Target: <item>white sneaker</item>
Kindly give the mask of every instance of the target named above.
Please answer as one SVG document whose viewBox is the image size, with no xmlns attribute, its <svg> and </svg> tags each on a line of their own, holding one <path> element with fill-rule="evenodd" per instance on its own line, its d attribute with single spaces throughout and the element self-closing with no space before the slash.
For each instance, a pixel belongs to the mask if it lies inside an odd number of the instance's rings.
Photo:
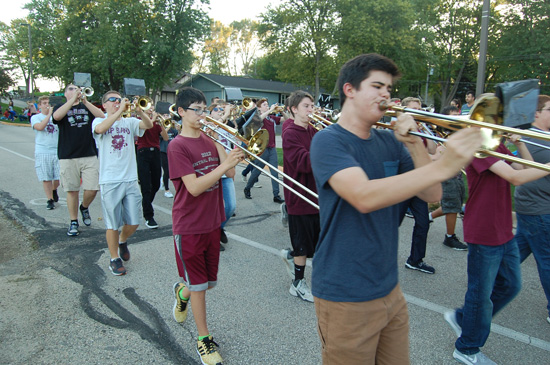
<svg viewBox="0 0 550 365">
<path fill-rule="evenodd" d="M 547 322 L 550 323 L 550 316 L 548 317 L 547 318 Z"/>
<path fill-rule="evenodd" d="M 295 271 L 294 260 L 292 256 L 290 255 L 291 251 L 290 249 L 283 249 L 279 252 L 282 258 L 288 273 L 291 279 L 294 281 L 295 275 L 294 277 Z"/>
<path fill-rule="evenodd" d="M 165 191 L 164 196 L 168 198 L 172 198 L 175 196 L 169 191 Z"/>
<path fill-rule="evenodd" d="M 481 351 L 475 354 L 471 355 L 467 355 L 462 353 L 456 349 L 455 349 L 453 353 L 453 358 L 460 362 L 464 364 L 471 365 L 495 365 L 497 364 L 481 352 Z"/>
<path fill-rule="evenodd" d="M 314 301 L 311 291 L 308 286 L 305 280 L 306 279 L 302 279 L 298 281 L 296 287 L 293 282 L 290 287 L 289 292 L 292 295 L 300 298 L 305 301 L 312 302 Z"/>
<path fill-rule="evenodd" d="M 255 188 L 262 188 L 262 185 L 258 182 L 260 181 L 256 182 L 253 186 Z"/>
<path fill-rule="evenodd" d="M 458 323 L 456 319 L 456 311 L 448 311 L 444 313 L 444 317 L 447 322 L 455 332 L 458 338 L 459 337 L 461 336 L 461 328 Z"/>
</svg>

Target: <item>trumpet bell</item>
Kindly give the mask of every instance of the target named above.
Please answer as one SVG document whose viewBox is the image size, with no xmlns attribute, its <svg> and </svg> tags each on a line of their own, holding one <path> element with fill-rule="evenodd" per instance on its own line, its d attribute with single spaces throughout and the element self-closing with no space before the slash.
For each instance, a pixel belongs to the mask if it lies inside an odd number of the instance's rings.
<svg viewBox="0 0 550 365">
<path fill-rule="evenodd" d="M 91 97 L 94 93 L 94 89 L 91 87 L 85 87 L 82 91 L 82 92 L 87 98 Z"/>
<path fill-rule="evenodd" d="M 148 110 L 152 107 L 153 103 L 153 101 L 150 97 L 146 96 L 140 96 L 137 100 L 137 105 L 144 111 Z"/>
</svg>

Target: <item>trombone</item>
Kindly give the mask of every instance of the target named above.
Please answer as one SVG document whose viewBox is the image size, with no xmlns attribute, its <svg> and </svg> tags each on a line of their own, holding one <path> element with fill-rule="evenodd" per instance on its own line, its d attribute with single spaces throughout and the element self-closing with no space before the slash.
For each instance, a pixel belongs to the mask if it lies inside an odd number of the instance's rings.
<svg viewBox="0 0 550 365">
<path fill-rule="evenodd" d="M 500 153 L 494 151 L 499 145 L 503 136 L 502 133 L 508 133 L 550 141 L 550 135 L 545 135 L 541 133 L 509 127 L 503 126 L 501 117 L 502 111 L 502 106 L 499 99 L 496 96 L 488 94 L 480 97 L 476 102 L 471 111 L 469 116 L 465 118 L 439 114 L 398 106 L 391 106 L 386 103 L 381 102 L 379 106 L 381 110 L 385 110 L 387 115 L 393 116 L 398 112 L 404 112 L 413 114 L 414 119 L 418 120 L 452 130 L 458 130 L 469 127 L 480 127 L 482 132 L 483 142 L 480 150 L 476 153 L 476 157 L 490 156 L 550 172 L 550 166 L 545 164 L 539 163 Z M 415 132 L 408 132 L 411 134 L 445 143 L 446 139 L 426 134 Z M 380 127 L 391 128 L 391 125 L 383 123 L 376 123 Z"/>
<path fill-rule="evenodd" d="M 309 114 L 308 116 L 310 119 L 309 124 L 313 127 L 319 131 L 333 124 L 335 124 L 334 123 L 328 120 L 317 114 Z"/>
<path fill-rule="evenodd" d="M 215 120 L 207 116 L 205 118 L 209 124 L 203 121 L 199 121 L 204 127 L 203 131 L 208 128 L 216 133 L 218 128 L 220 128 L 232 135 L 230 138 L 226 137 L 230 142 L 245 152 L 251 158 L 245 159 L 248 163 L 255 159 L 259 160 L 270 168 L 278 171 L 278 169 L 260 157 L 259 157 L 266 147 L 268 143 L 269 135 L 267 130 L 259 130 L 250 140 L 246 140 L 244 137 L 240 136 L 237 130 Z M 275 177 L 264 169 L 259 169 L 261 173 L 276 181 L 314 207 L 319 209 L 319 205 L 309 199 L 291 187 L 282 180 Z M 283 172 L 279 171 L 281 175 L 295 184 L 315 198 L 318 199 L 318 195 L 314 192 Z M 225 147 L 225 144 L 216 138 L 205 132 L 205 134 L 215 142 Z M 242 141 L 246 146 L 246 148 L 240 145 Z M 259 151 L 259 153 L 255 153 L 255 151 Z M 213 123 L 216 127 L 212 126 Z"/>
</svg>

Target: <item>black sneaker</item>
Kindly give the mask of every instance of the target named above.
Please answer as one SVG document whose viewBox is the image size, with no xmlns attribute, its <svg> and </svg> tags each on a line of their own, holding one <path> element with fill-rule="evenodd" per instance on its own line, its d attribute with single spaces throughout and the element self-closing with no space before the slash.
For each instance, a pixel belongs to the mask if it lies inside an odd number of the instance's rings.
<svg viewBox="0 0 550 365">
<path fill-rule="evenodd" d="M 59 197 L 57 191 L 58 190 L 53 190 L 53 198 L 54 202 L 58 202 L 59 201 Z"/>
<path fill-rule="evenodd" d="M 244 194 L 246 199 L 252 199 L 250 191 L 250 189 L 245 188 L 244 190 Z"/>
<path fill-rule="evenodd" d="M 68 237 L 69 236 L 78 236 L 79 234 L 79 229 L 78 231 L 79 226 L 78 222 L 71 222 L 67 232 Z"/>
<path fill-rule="evenodd" d="M 225 232 L 223 228 L 221 228 L 220 241 L 225 244 L 228 243 L 228 239 Z"/>
<path fill-rule="evenodd" d="M 109 267 L 113 275 L 118 276 L 124 275 L 126 274 L 126 270 L 123 265 L 122 260 L 119 258 L 113 260 L 112 261 L 111 259 Z"/>
<path fill-rule="evenodd" d="M 468 246 L 460 241 L 456 236 L 454 233 L 451 237 L 445 236 L 445 238 L 443 242 L 444 245 L 458 251 L 464 251 L 468 249 Z"/>
<path fill-rule="evenodd" d="M 406 267 L 407 268 L 420 271 L 429 274 L 434 274 L 436 270 L 432 267 L 423 262 L 422 260 L 415 264 L 414 264 L 408 259 L 405 265 Z"/>
<path fill-rule="evenodd" d="M 220 245 L 220 252 L 221 252 L 225 251 L 225 247 L 221 244 Z"/>
<path fill-rule="evenodd" d="M 281 204 L 285 202 L 284 199 L 283 199 L 279 196 L 278 195 L 273 198 L 273 202 Z"/>
<path fill-rule="evenodd" d="M 146 226 L 151 229 L 157 229 L 159 227 L 158 223 L 153 219 L 155 218 L 150 218 L 150 219 L 145 221 Z"/>
<path fill-rule="evenodd" d="M 122 259 L 124 261 L 129 261 L 130 257 L 130 252 L 129 252 L 127 243 L 126 242 L 124 243 L 119 243 L 119 255 Z"/>
<path fill-rule="evenodd" d="M 88 208 L 84 208 L 81 203 L 80 208 L 83 223 L 87 226 L 90 226 L 91 224 L 91 219 L 90 215 L 89 210 Z"/>
<path fill-rule="evenodd" d="M 55 200 L 51 199 L 47 201 L 47 209 L 49 210 L 53 210 L 55 208 L 54 201 Z"/>
</svg>

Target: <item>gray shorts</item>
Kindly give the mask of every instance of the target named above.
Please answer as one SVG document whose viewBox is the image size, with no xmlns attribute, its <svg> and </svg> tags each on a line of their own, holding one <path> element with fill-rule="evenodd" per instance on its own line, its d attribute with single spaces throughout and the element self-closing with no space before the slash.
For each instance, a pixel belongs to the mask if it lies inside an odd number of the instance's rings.
<svg viewBox="0 0 550 365">
<path fill-rule="evenodd" d="M 112 230 L 117 230 L 125 224 L 130 225 L 139 225 L 142 218 L 141 207 L 142 195 L 137 181 L 130 182 L 124 182 L 101 184 L 100 187 L 102 204 L 103 216 L 106 228 Z"/>
<path fill-rule="evenodd" d="M 464 183 L 461 176 L 461 178 L 453 178 L 446 181 L 442 182 L 442 189 L 443 191 L 441 203 L 442 211 L 444 214 L 455 213 L 460 213 L 462 209 L 463 202 L 465 197 L 465 188 Z"/>
<path fill-rule="evenodd" d="M 56 154 L 35 154 L 35 167 L 37 176 L 39 181 L 51 181 L 60 179 L 60 167 L 58 158 Z"/>
</svg>

